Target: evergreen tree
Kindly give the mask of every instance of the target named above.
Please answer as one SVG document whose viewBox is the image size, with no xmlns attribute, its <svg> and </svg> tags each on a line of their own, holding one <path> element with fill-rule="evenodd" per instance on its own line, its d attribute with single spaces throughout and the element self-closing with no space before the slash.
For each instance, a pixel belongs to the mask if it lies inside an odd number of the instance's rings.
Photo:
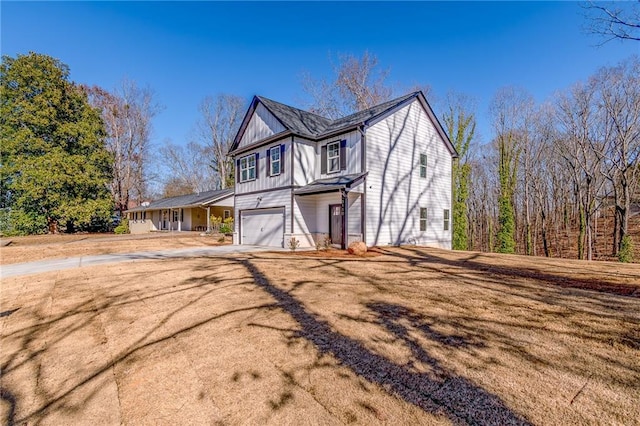
<svg viewBox="0 0 640 426">
<path fill-rule="evenodd" d="M 88 227 L 92 222 L 108 220 L 114 205 L 108 190 L 111 157 L 104 145 L 104 128 L 98 111 L 90 106 L 85 92 L 69 80 L 69 68 L 57 59 L 36 52 L 14 58 L 3 56 L 0 71 L 0 141 L 2 145 L 2 164 L 1 173 L 4 208 L 10 211 L 8 230 L 17 233 L 32 233 L 55 232 L 60 224 L 66 225 L 67 231 L 72 232 L 78 227 Z"/>
</svg>

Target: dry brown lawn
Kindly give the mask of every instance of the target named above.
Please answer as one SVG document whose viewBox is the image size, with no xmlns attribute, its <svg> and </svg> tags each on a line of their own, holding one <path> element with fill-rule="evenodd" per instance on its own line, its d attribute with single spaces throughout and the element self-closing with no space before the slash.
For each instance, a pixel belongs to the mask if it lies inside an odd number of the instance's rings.
<svg viewBox="0 0 640 426">
<path fill-rule="evenodd" d="M 0 264 L 7 264 L 29 262 L 46 259 L 72 257 L 78 257 L 103 254 L 126 253 L 138 251 L 162 249 L 173 249 L 191 247 L 219 245 L 218 237 L 212 236 L 202 236 L 198 233 L 192 232 L 154 233 L 138 235 L 92 234 L 61 234 L 3 238 L 9 244 L 0 248 Z M 231 238 L 227 238 L 225 244 L 229 244 Z"/>
<path fill-rule="evenodd" d="M 609 263 L 593 263 L 424 249 L 381 249 L 381 255 L 362 259 L 346 256 L 276 253 L 116 264 L 2 280 L 0 312 L 2 415 L 8 424 L 451 424 L 639 424 L 640 411 L 640 266 Z"/>
</svg>

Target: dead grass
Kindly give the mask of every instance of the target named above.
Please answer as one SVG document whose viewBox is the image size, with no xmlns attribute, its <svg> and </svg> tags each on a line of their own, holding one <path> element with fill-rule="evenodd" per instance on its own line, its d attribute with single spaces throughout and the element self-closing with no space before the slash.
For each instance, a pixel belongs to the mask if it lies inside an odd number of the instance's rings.
<svg viewBox="0 0 640 426">
<path fill-rule="evenodd" d="M 0 301 L 2 415 L 7 423 L 88 424 L 300 424 L 638 424 L 640 385 L 640 268 L 636 265 L 578 262 L 409 248 L 382 250 L 383 255 L 371 258 L 315 258 L 300 254 L 278 253 L 110 265 L 3 280 Z"/>
<path fill-rule="evenodd" d="M 202 236 L 198 233 L 192 232 L 156 233 L 138 235 L 88 234 L 74 234 L 40 235 L 9 238 L 10 244 L 0 248 L 0 264 L 7 264 L 27 262 L 53 258 L 78 257 L 101 254 L 124 253 L 147 250 L 168 249 L 204 246 L 213 246 L 221 244 L 216 236 Z M 231 240 L 228 236 L 223 244 L 230 244 Z"/>
</svg>

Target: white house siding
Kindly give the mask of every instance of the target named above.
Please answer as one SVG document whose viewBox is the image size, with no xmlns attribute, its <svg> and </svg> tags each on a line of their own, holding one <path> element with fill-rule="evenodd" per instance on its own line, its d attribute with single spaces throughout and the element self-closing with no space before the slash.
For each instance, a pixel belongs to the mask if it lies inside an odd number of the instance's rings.
<svg viewBox="0 0 640 426">
<path fill-rule="evenodd" d="M 320 174 L 319 173 L 317 157 L 319 154 L 316 153 L 317 143 L 312 141 L 296 137 L 294 141 L 295 146 L 294 151 L 294 185 L 303 186 L 319 178 Z"/>
<path fill-rule="evenodd" d="M 420 103 L 416 100 L 392 115 L 371 126 L 366 131 L 367 166 L 369 173 L 367 177 L 366 214 L 366 242 L 369 246 L 380 245 L 414 244 L 451 248 L 451 223 L 448 231 L 443 231 L 443 209 L 451 209 L 451 155 Z M 420 207 L 428 208 L 428 224 L 426 232 L 421 232 L 419 226 Z M 420 178 L 419 163 L 420 153 L 426 153 L 428 162 L 426 178 Z"/>
<path fill-rule="evenodd" d="M 285 128 L 276 117 L 271 114 L 260 102 L 257 106 L 252 116 L 242 137 L 238 146 L 240 148 L 251 144 L 260 140 L 281 132 L 285 130 Z"/>
<path fill-rule="evenodd" d="M 296 196 L 294 200 L 294 229 L 293 234 L 301 243 L 301 247 L 313 247 L 316 241 L 321 240 L 329 234 L 329 206 L 333 204 L 341 204 L 341 196 L 339 192 L 332 192 L 329 193 L 301 196 Z M 349 195 L 348 228 L 348 242 L 359 241 L 362 239 L 361 221 L 361 194 L 352 191 Z"/>
<path fill-rule="evenodd" d="M 258 178 L 254 180 L 242 183 L 238 180 L 235 185 L 235 194 L 240 194 L 286 186 L 290 186 L 291 182 L 291 137 L 286 137 L 277 141 L 246 152 L 236 157 L 236 161 L 246 156 L 253 155 L 257 152 L 258 156 L 257 168 Z M 278 145 L 285 144 L 285 150 L 284 155 L 281 160 L 284 165 L 284 172 L 274 176 L 267 176 L 267 150 Z"/>
<path fill-rule="evenodd" d="M 240 195 L 235 195 L 234 220 L 234 244 L 240 244 L 239 237 L 240 218 L 241 212 L 245 210 L 271 208 L 284 207 L 285 213 L 285 247 L 291 232 L 291 189 L 279 190 L 264 192 L 258 194 Z"/>
<path fill-rule="evenodd" d="M 316 161 L 317 179 L 332 177 L 337 175 L 346 174 L 353 174 L 361 172 L 361 159 L 362 155 L 361 142 L 361 135 L 358 129 L 344 134 L 319 141 L 316 146 Z M 339 141 L 341 140 L 346 140 L 346 169 L 337 173 L 321 174 L 321 147 L 329 143 Z"/>
</svg>

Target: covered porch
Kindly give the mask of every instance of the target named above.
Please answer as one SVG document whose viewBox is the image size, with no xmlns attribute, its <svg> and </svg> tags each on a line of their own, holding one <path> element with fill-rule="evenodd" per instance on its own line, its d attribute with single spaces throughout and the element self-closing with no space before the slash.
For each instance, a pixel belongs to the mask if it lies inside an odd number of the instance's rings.
<svg viewBox="0 0 640 426">
<path fill-rule="evenodd" d="M 157 200 L 149 203 L 144 203 L 140 206 L 127 211 L 130 233 L 137 234 L 158 231 L 192 231 L 209 232 L 214 231 L 214 225 L 211 220 L 213 216 L 225 219 L 233 216 L 233 190 L 225 190 L 211 191 Z"/>
<path fill-rule="evenodd" d="M 365 223 L 364 218 L 365 195 L 364 188 L 366 173 L 362 173 L 318 180 L 294 190 L 294 204 L 295 210 L 292 236 L 300 240 L 303 246 L 313 246 L 318 243 L 322 245 L 326 242 L 333 246 L 345 249 L 354 241 L 363 241 Z"/>
</svg>

